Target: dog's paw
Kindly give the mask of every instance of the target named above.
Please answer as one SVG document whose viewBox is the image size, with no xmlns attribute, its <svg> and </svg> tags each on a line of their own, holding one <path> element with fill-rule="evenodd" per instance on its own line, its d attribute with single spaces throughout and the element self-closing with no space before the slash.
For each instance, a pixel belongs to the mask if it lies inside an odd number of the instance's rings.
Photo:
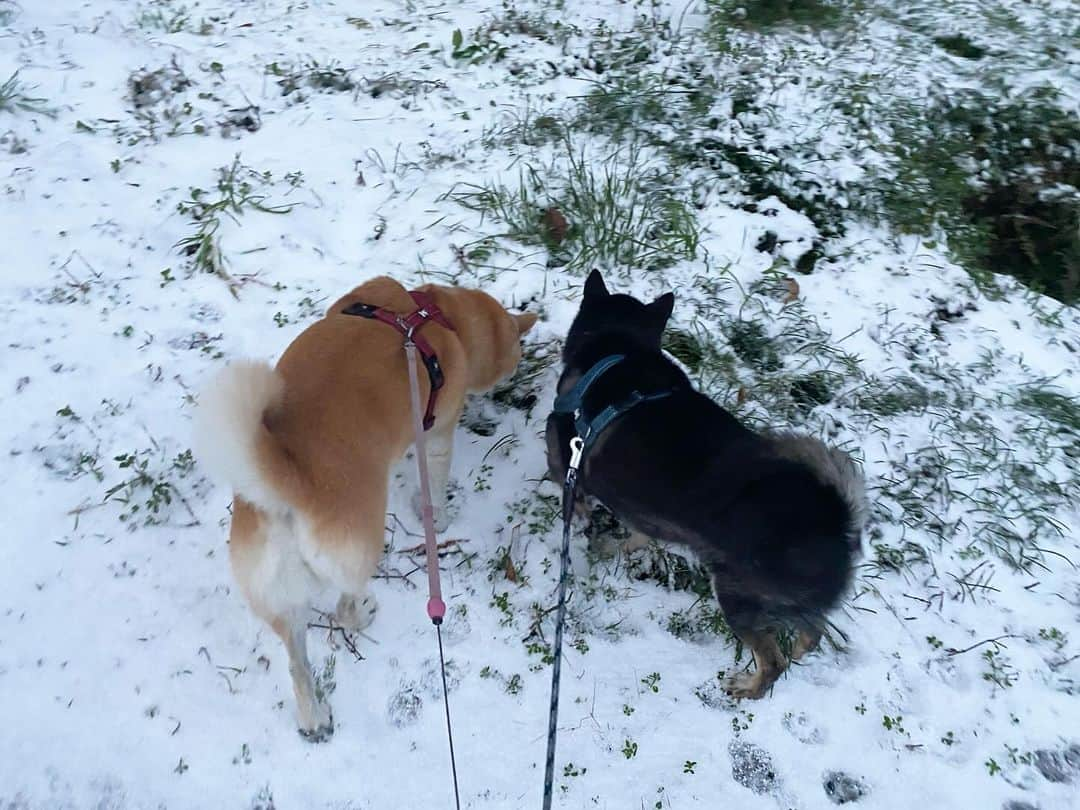
<svg viewBox="0 0 1080 810">
<path fill-rule="evenodd" d="M 760 671 L 752 673 L 741 673 L 731 676 L 724 681 L 724 690 L 733 698 L 737 700 L 744 699 L 761 699 L 768 690 L 768 684 Z"/>
<path fill-rule="evenodd" d="M 311 721 L 306 724 L 302 723 L 298 729 L 299 734 L 307 741 L 313 743 L 320 743 L 329 741 L 333 737 L 334 727 L 332 712 L 327 705 L 319 703 Z"/>
<path fill-rule="evenodd" d="M 354 596 L 343 594 L 339 599 L 335 613 L 335 621 L 347 631 L 354 632 L 362 631 L 372 624 L 378 609 L 378 605 L 374 596 L 369 594 L 361 599 Z"/>
<path fill-rule="evenodd" d="M 442 533 L 449 527 L 453 519 L 453 515 L 448 505 L 433 504 L 433 521 L 436 532 Z M 412 505 L 414 510 L 418 518 L 423 519 L 421 499 L 419 492 L 413 494 Z"/>
</svg>

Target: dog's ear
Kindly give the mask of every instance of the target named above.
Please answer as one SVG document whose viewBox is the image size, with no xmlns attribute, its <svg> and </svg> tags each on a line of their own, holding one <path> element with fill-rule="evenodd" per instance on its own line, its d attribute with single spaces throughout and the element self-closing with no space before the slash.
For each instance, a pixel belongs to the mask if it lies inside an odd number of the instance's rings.
<svg viewBox="0 0 1080 810">
<path fill-rule="evenodd" d="M 523 335 L 527 332 L 534 326 L 538 319 L 537 313 L 527 312 L 526 313 L 512 314 L 517 326 L 519 336 Z"/>
<path fill-rule="evenodd" d="M 589 274 L 584 286 L 584 298 L 587 300 L 597 298 L 607 297 L 609 293 L 602 276 L 599 270 L 595 269 Z"/>
<path fill-rule="evenodd" d="M 647 306 L 647 310 L 654 319 L 661 327 L 665 326 L 673 311 L 674 303 L 674 297 L 673 293 L 669 292 L 660 296 Z"/>
</svg>

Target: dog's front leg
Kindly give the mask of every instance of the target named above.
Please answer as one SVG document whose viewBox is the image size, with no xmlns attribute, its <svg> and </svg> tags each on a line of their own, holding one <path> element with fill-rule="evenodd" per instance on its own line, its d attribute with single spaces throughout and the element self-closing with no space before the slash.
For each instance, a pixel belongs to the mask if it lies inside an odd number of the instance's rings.
<svg viewBox="0 0 1080 810">
<path fill-rule="evenodd" d="M 434 428 L 427 436 L 426 449 L 435 529 L 440 532 L 445 531 L 451 521 L 448 503 L 448 491 L 453 449 L 454 427 L 456 422 L 446 421 L 451 426 L 447 429 Z M 423 516 L 419 490 L 412 501 L 418 516 Z"/>
</svg>

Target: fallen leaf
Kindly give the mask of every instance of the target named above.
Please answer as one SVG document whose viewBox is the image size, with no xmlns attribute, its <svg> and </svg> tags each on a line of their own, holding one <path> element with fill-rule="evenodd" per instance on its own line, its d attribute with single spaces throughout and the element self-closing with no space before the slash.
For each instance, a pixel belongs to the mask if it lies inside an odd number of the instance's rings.
<svg viewBox="0 0 1080 810">
<path fill-rule="evenodd" d="M 790 303 L 794 301 L 799 297 L 800 291 L 800 287 L 797 281 L 791 277 L 785 277 L 784 282 L 788 291 L 783 300 L 784 304 Z"/>
<path fill-rule="evenodd" d="M 546 229 L 547 237 L 554 245 L 560 245 L 564 240 L 568 230 L 568 224 L 566 219 L 558 208 L 552 207 L 545 210 L 543 217 L 543 223 Z"/>
</svg>

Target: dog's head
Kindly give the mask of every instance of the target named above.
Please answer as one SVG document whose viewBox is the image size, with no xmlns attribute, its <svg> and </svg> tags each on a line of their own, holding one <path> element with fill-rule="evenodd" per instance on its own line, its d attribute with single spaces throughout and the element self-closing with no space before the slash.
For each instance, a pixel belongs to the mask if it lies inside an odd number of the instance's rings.
<svg viewBox="0 0 1080 810">
<path fill-rule="evenodd" d="M 503 379 L 512 375 L 521 359 L 521 337 L 533 327 L 538 317 L 536 313 L 510 313 L 493 297 L 478 290 L 456 287 L 428 286 L 420 288 L 434 293 L 439 304 L 449 317 L 464 348 L 468 371 L 466 386 L 469 391 L 486 391 Z"/>
<path fill-rule="evenodd" d="M 564 348 L 564 359 L 570 359 L 585 341 L 603 335 L 617 336 L 647 349 L 659 350 L 664 329 L 673 311 L 674 297 L 672 293 L 665 293 L 647 305 L 630 295 L 609 293 L 600 271 L 594 269 L 586 281 L 581 307 L 571 326 Z"/>
</svg>

